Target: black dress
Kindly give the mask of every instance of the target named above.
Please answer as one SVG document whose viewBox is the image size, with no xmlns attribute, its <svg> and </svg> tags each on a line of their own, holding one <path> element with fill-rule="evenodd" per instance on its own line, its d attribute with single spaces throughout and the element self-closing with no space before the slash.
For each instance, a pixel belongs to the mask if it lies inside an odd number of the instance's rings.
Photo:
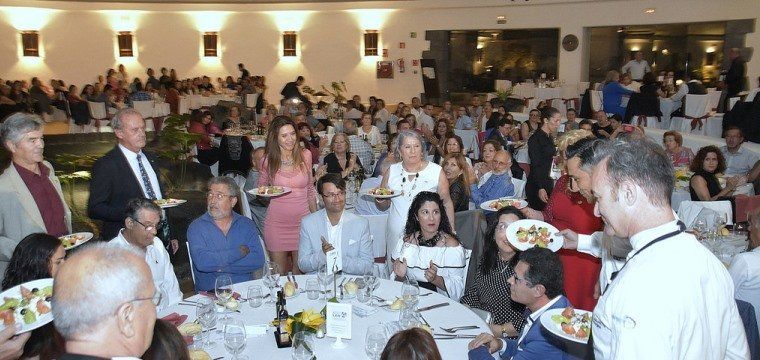
<svg viewBox="0 0 760 360">
<path fill-rule="evenodd" d="M 550 177 L 552 163 L 556 150 L 554 143 L 550 135 L 539 128 L 535 132 L 528 140 L 528 147 L 530 162 L 530 170 L 527 181 L 526 188 L 526 196 L 530 207 L 539 211 L 543 210 L 546 205 L 538 196 L 539 190 L 544 189 L 548 196 L 552 192 L 554 181 Z"/>
<path fill-rule="evenodd" d="M 466 211 L 469 207 L 469 200 L 470 198 L 467 192 L 466 185 L 464 181 L 463 175 L 459 175 L 455 180 L 450 183 L 449 190 L 451 199 L 454 206 L 455 212 Z"/>
<path fill-rule="evenodd" d="M 493 315 L 493 323 L 499 325 L 511 322 L 519 333 L 522 329 L 526 321 L 524 314 L 525 307 L 511 299 L 510 290 L 508 279 L 514 275 L 514 267 L 517 263 L 516 256 L 512 260 L 504 261 L 497 259 L 494 269 L 484 274 L 482 257 L 479 263 L 474 281 L 474 285 L 469 287 L 461 298 L 460 303 L 465 304 L 471 307 L 488 311 Z"/>
<path fill-rule="evenodd" d="M 327 173 L 336 173 L 340 174 L 344 169 L 340 164 L 337 157 L 334 152 L 329 154 L 324 157 L 324 164 L 327 165 Z M 362 165 L 360 160 L 357 155 L 356 162 L 358 167 L 362 169 Z M 350 161 L 351 153 L 347 151 L 346 156 L 346 162 Z"/>
<path fill-rule="evenodd" d="M 222 175 L 228 172 L 234 172 L 246 177 L 252 165 L 250 155 L 253 150 L 251 142 L 245 136 L 233 136 L 223 135 L 219 148 L 219 162 L 218 173 Z"/>
<path fill-rule="evenodd" d="M 714 173 L 710 173 L 703 170 L 704 171 L 695 172 L 692 178 L 698 175 L 702 177 L 706 182 L 709 194 L 711 198 L 717 195 L 722 189 L 718 180 Z M 690 195 L 692 201 L 702 201 L 698 196 L 693 188 L 690 182 L 689 189 Z"/>
</svg>

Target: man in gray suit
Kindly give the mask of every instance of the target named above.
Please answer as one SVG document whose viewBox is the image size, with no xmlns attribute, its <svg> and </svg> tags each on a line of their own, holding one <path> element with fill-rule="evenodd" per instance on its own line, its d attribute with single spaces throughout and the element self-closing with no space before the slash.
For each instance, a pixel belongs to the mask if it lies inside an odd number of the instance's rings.
<svg viewBox="0 0 760 360">
<path fill-rule="evenodd" d="M 346 183 L 339 174 L 328 173 L 320 178 L 317 183 L 317 189 L 326 207 L 303 218 L 301 224 L 298 257 L 298 264 L 301 271 L 305 273 L 313 273 L 326 264 L 326 253 L 334 249 L 338 250 L 342 260 L 344 274 L 352 274 L 361 275 L 370 271 L 373 264 L 372 252 L 368 220 L 344 210 L 345 206 Z"/>
<path fill-rule="evenodd" d="M 71 233 L 71 213 L 63 197 L 60 183 L 51 164 L 43 160 L 43 151 L 44 147 L 42 121 L 38 116 L 24 113 L 15 113 L 6 118 L 0 127 L 0 138 L 3 144 L 11 155 L 11 163 L 0 176 L 0 281 L 4 276 L 5 270 L 16 246 L 24 237 L 32 233 L 47 233 L 57 237 Z"/>
</svg>

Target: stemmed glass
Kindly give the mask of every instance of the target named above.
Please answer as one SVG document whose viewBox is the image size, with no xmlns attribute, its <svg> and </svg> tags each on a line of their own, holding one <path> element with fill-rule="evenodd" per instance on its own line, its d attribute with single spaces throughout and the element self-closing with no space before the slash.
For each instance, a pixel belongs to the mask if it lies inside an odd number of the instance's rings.
<svg viewBox="0 0 760 360">
<path fill-rule="evenodd" d="M 419 291 L 419 287 L 418 282 L 412 279 L 407 279 L 402 285 L 402 299 L 404 300 L 405 308 L 408 309 L 415 309 L 418 301 Z"/>
<path fill-rule="evenodd" d="M 328 269 L 326 265 L 319 268 L 318 273 L 318 279 L 324 290 L 325 299 L 329 299 L 330 290 L 329 286 L 331 281 L 333 280 L 333 275 Z"/>
<path fill-rule="evenodd" d="M 215 293 L 217 297 L 221 302 L 221 304 L 225 310 L 225 315 L 222 320 L 228 320 L 229 316 L 226 311 L 228 302 L 229 302 L 233 295 L 232 284 L 232 278 L 228 275 L 224 274 L 216 277 L 215 283 Z"/>
<path fill-rule="evenodd" d="M 292 359 L 297 360 L 310 360 L 315 359 L 314 350 L 314 345 L 315 341 L 314 339 L 314 335 L 309 333 L 305 331 L 299 331 L 293 335 L 293 339 L 292 346 L 293 350 L 292 355 Z"/>
<path fill-rule="evenodd" d="M 702 219 L 699 219 L 695 221 L 693 225 L 693 229 L 696 233 L 698 240 L 703 241 L 707 228 L 706 222 Z"/>
<path fill-rule="evenodd" d="M 200 297 L 197 302 L 196 307 L 196 316 L 202 328 L 201 337 L 201 347 L 206 348 L 210 347 L 214 344 L 211 340 L 211 329 L 215 326 L 217 321 L 215 304 L 210 298 L 204 297 Z"/>
<path fill-rule="evenodd" d="M 233 359 L 243 360 L 248 358 L 237 356 L 245 349 L 246 343 L 245 325 L 239 320 L 231 320 L 224 326 L 224 335 L 225 347 L 229 353 L 233 354 Z"/>
<path fill-rule="evenodd" d="M 378 325 L 371 325 L 367 330 L 365 341 L 365 352 L 369 359 L 374 360 L 378 360 L 387 343 L 387 333 L 385 327 L 382 325 L 376 324 Z"/>
<path fill-rule="evenodd" d="M 374 289 L 377 287 L 378 283 L 377 278 L 378 280 L 378 274 L 377 276 L 378 271 L 375 266 L 372 266 L 371 269 L 367 270 L 363 277 L 367 292 L 371 303 L 372 303 L 372 297 Z"/>
<path fill-rule="evenodd" d="M 270 295 L 266 303 L 274 303 L 276 297 L 273 293 L 273 289 L 277 287 L 279 282 L 280 274 L 280 270 L 278 264 L 272 261 L 268 261 L 265 266 L 264 282 L 269 289 L 269 293 Z"/>
</svg>

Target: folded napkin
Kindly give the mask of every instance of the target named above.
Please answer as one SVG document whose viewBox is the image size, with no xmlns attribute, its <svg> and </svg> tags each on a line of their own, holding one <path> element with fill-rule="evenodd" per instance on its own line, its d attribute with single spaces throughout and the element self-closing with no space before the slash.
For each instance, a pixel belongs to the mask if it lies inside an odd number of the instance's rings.
<svg viewBox="0 0 760 360">
<path fill-rule="evenodd" d="M 167 315 L 160 319 L 171 323 L 175 326 L 178 326 L 182 324 L 187 319 L 188 315 L 181 315 L 175 312 L 172 313 Z"/>
<path fill-rule="evenodd" d="M 199 295 L 205 296 L 210 298 L 216 300 L 217 298 L 216 294 L 212 292 L 202 291 L 198 293 L 200 294 Z M 232 298 L 236 300 L 238 300 L 241 296 L 242 295 L 236 292 L 233 292 Z"/>
</svg>

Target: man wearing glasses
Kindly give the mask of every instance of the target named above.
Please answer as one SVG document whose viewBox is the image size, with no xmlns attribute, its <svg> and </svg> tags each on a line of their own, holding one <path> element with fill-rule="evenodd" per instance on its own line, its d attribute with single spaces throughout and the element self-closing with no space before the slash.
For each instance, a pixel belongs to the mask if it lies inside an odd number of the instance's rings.
<svg viewBox="0 0 760 360">
<path fill-rule="evenodd" d="M 151 343 L 156 316 L 156 305 L 161 304 L 161 293 L 156 290 L 151 279 L 151 272 L 141 255 L 132 249 L 109 243 L 99 243 L 84 247 L 76 252 L 60 267 L 54 282 L 54 296 L 52 300 L 52 310 L 55 320 L 55 329 L 64 337 L 66 353 L 58 359 L 63 360 L 85 359 L 89 360 L 118 358 L 125 359 L 138 359 L 147 349 Z"/>
<path fill-rule="evenodd" d="M 484 202 L 496 199 L 515 195 L 515 187 L 512 181 L 512 177 L 510 171 L 512 164 L 512 159 L 510 153 L 504 150 L 498 150 L 494 157 L 494 167 L 487 179 L 481 186 L 474 184 L 470 185 L 471 191 L 471 201 L 478 205 Z"/>
<path fill-rule="evenodd" d="M 150 269 L 156 290 L 164 296 L 164 301 L 158 309 L 159 311 L 168 306 L 178 303 L 182 298 L 182 293 L 179 288 L 179 284 L 167 251 L 162 245 L 161 241 L 156 235 L 160 229 L 161 219 L 161 209 L 152 201 L 142 198 L 136 198 L 128 201 L 125 212 L 126 216 L 123 227 L 115 238 L 109 242 L 128 247 L 132 247 L 144 254 L 144 258 Z"/>
<path fill-rule="evenodd" d="M 344 273 L 362 275 L 370 271 L 373 263 L 372 252 L 372 244 L 369 233 L 369 221 L 345 210 L 346 183 L 340 175 L 335 173 L 327 173 L 317 181 L 317 189 L 322 198 L 325 208 L 304 217 L 301 223 L 300 240 L 298 255 L 298 267 L 305 273 L 314 273 L 321 267 L 326 265 L 326 255 L 329 251 L 337 250 L 341 257 Z M 384 263 L 386 259 L 382 258 L 379 263 Z"/>
<path fill-rule="evenodd" d="M 229 275 L 234 283 L 253 280 L 253 273 L 263 267 L 265 258 L 259 234 L 254 223 L 251 219 L 241 215 L 233 210 L 239 199 L 239 187 L 232 178 L 221 176 L 212 178 L 208 183 L 207 204 L 207 212 L 192 222 L 188 228 L 187 237 L 190 249 L 190 256 L 193 262 L 193 268 L 196 291 L 213 290 L 216 277 L 223 274 Z"/>
</svg>

